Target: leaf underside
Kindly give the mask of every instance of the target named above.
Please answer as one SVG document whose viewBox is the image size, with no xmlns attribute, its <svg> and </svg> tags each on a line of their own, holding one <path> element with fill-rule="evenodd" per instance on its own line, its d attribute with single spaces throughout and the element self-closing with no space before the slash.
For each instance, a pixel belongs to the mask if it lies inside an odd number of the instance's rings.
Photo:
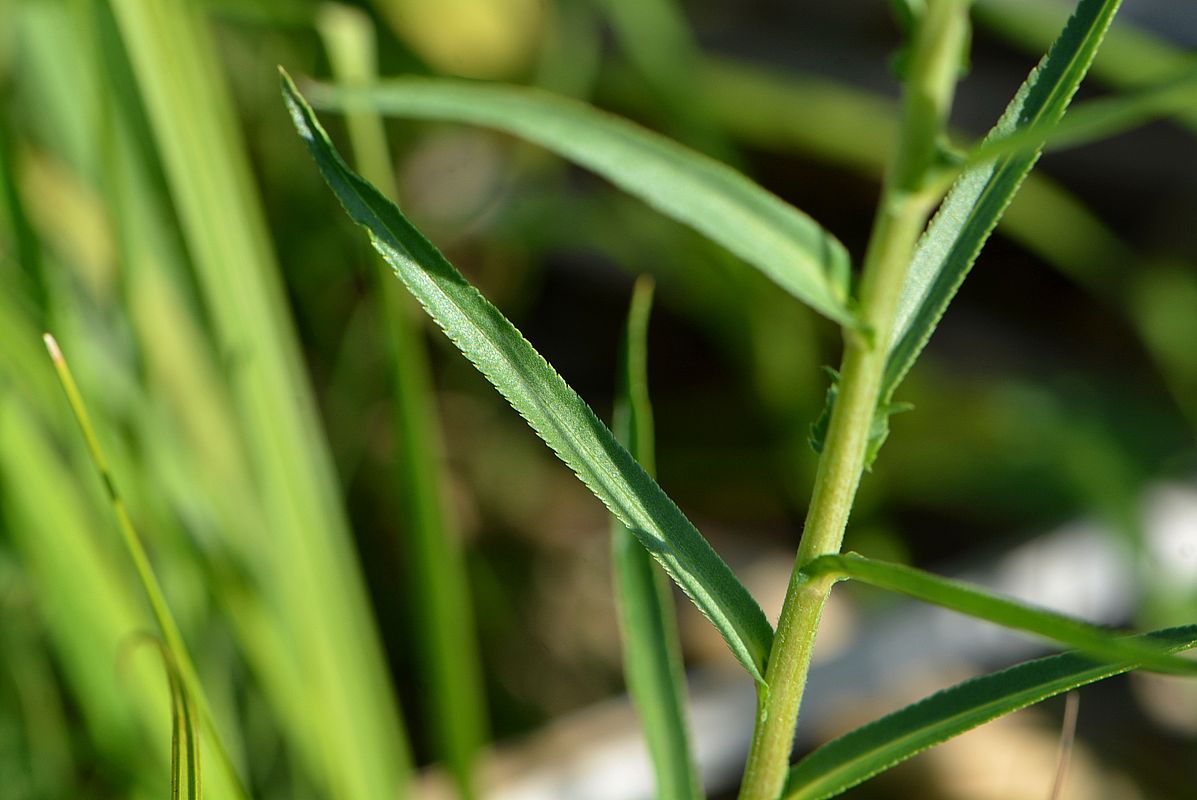
<svg viewBox="0 0 1197 800">
<path fill-rule="evenodd" d="M 281 88 L 294 123 L 324 177 L 350 217 L 367 230 L 374 245 L 410 291 L 453 342 L 608 509 L 630 529 L 722 635 L 735 656 L 758 682 L 763 682 L 765 660 L 772 642 L 772 629 L 760 607 L 688 519 L 518 330 L 491 304 L 407 221 L 398 208 L 346 165 L 291 80 L 283 72 Z"/>
</svg>

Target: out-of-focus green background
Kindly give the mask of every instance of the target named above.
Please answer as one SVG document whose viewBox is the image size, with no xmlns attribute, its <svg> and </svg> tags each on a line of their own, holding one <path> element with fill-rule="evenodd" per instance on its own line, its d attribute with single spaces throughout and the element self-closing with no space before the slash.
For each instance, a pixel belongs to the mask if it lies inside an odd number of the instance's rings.
<svg viewBox="0 0 1197 800">
<path fill-rule="evenodd" d="M 233 760 L 255 798 L 380 798 L 444 755 L 432 696 L 441 685 L 423 658 L 430 612 L 399 485 L 385 303 L 367 241 L 341 214 L 293 132 L 278 94 L 277 63 L 295 75 L 330 79 L 329 42 L 342 35 L 357 56 L 376 48 L 379 73 L 444 75 L 531 84 L 608 108 L 732 164 L 824 224 L 860 259 L 895 122 L 897 27 L 882 0 L 824 3 L 640 0 L 388 0 L 340 6 L 295 0 L 0 0 L 0 795 L 8 799 L 165 796 L 169 715 L 160 659 L 137 635 L 152 628 L 140 590 L 39 339 L 45 329 L 58 334 L 97 421 L 116 476 L 189 643 Z M 901 394 L 916 410 L 897 416 L 883 455 L 864 482 L 845 547 L 930 568 L 987 561 L 1023 540 L 1079 518 L 1102 521 L 1134 580 L 1135 611 L 1121 622 L 1147 628 L 1194 621 L 1197 584 L 1159 578 L 1166 566 L 1145 542 L 1145 493 L 1160 482 L 1192 483 L 1197 457 L 1197 113 L 1045 158 L 988 247 Z M 660 482 L 775 614 L 815 469 L 806 437 L 839 354 L 837 331 L 724 252 L 590 175 L 509 137 L 451 124 L 387 122 L 400 206 L 604 417 L 610 412 L 618 336 L 634 275 L 652 273 L 660 288 L 649 341 Z M 462 553 L 479 656 L 463 651 L 483 684 L 486 738 L 507 744 L 623 691 L 602 508 L 441 336 L 425 328 L 435 407 L 449 534 Z M 1191 797 L 1196 703 L 1185 727 L 1159 723 L 1127 680 L 1096 690 L 1081 714 L 1082 747 L 1143 797 Z M 1059 3 L 986 0 L 977 5 L 972 58 L 952 116 L 963 142 L 986 131 L 1061 25 Z M 1197 13 L 1188 0 L 1130 0 L 1080 97 L 1127 90 L 1191 68 Z M 723 659 L 702 622 L 682 611 L 688 665 L 701 669 Z M 982 788 L 937 783 L 914 767 L 920 797 L 989 798 Z M 852 594 L 860 615 L 884 606 L 884 596 Z M 323 114 L 334 138 L 349 150 L 342 118 Z M 891 796 L 913 796 L 899 777 Z"/>
</svg>

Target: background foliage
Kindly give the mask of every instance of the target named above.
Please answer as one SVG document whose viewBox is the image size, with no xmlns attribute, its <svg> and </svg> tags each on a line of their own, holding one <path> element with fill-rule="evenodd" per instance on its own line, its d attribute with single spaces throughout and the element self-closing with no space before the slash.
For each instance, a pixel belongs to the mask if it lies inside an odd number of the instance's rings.
<svg viewBox="0 0 1197 800">
<path fill-rule="evenodd" d="M 122 493 L 188 644 L 233 765 L 254 797 L 381 797 L 416 767 L 443 761 L 461 776 L 485 741 L 510 741 L 623 689 L 603 511 L 446 342 L 415 316 L 321 183 L 278 98 L 276 65 L 321 78 L 415 73 L 499 79 L 549 89 L 615 111 L 733 165 L 828 227 L 859 263 L 897 113 L 891 56 L 900 39 L 886 4 L 685 3 L 608 0 L 382 0 L 361 8 L 287 0 L 4 0 L 0 6 L 0 781 L 6 797 L 161 797 L 168 785 L 172 701 L 157 649 L 137 643 L 152 619 L 39 337 L 53 329 L 74 367 Z M 918 411 L 894 417 L 885 455 L 864 482 L 846 547 L 923 567 L 987 556 L 1077 516 L 1104 519 L 1133 567 L 1140 628 L 1192 622 L 1197 590 L 1165 581 L 1142 542 L 1144 490 L 1160 481 L 1190 481 L 1197 461 L 1197 243 L 1193 113 L 1048 157 L 1019 197 L 902 393 Z M 406 213 L 520 329 L 600 415 L 610 417 L 623 319 L 635 274 L 651 273 L 659 285 L 649 344 L 659 480 L 760 598 L 769 593 L 768 564 L 791 560 L 816 460 L 807 443 L 839 346 L 836 330 L 725 251 L 538 148 L 475 127 L 330 116 L 325 123 L 371 181 L 392 183 Z M 974 49 L 952 123 L 970 137 L 986 131 L 1063 21 L 1056 3 L 985 0 L 975 6 Z M 1081 96 L 1131 89 L 1189 69 L 1197 23 L 1183 3 L 1128 3 Z M 1116 738 L 1097 709 L 1082 711 L 1082 731 L 1154 796 L 1185 796 L 1191 742 L 1155 727 L 1116 684 L 1104 690 Z M 682 617 L 689 666 L 718 660 L 703 631 Z M 235 791 L 213 777 L 206 788 L 216 798 Z"/>
</svg>

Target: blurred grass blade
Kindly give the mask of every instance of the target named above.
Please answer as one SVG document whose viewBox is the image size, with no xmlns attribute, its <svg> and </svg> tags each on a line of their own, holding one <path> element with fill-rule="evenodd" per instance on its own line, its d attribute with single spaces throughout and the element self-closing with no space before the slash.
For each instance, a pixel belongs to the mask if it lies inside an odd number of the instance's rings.
<svg viewBox="0 0 1197 800">
<path fill-rule="evenodd" d="M 463 798 L 476 797 L 475 767 L 478 753 L 486 737 L 485 693 L 482 679 L 464 555 L 446 513 L 440 426 L 422 332 L 423 316 L 381 257 L 374 253 L 388 350 L 399 485 L 405 524 L 400 543 L 408 552 L 409 598 L 420 639 L 417 646 L 428 696 L 426 724 L 435 738 L 438 758 L 446 763 Z M 376 80 L 375 33 L 370 17 L 359 9 L 339 4 L 326 4 L 318 11 L 318 25 L 335 77 L 345 84 L 369 83 Z M 367 107 L 348 111 L 346 118 L 354 159 L 363 175 L 391 198 L 397 195 L 383 123 L 377 112 Z"/>
<path fill-rule="evenodd" d="M 902 565 L 879 561 L 849 554 L 820 556 L 804 567 L 803 572 L 811 576 L 833 576 L 838 579 L 850 578 L 1012 629 L 1038 635 L 1110 661 L 1132 660 L 1163 672 L 1197 675 L 1197 662 L 1168 656 L 1112 631 L 1060 614 L 998 596 L 962 583 Z"/>
<path fill-rule="evenodd" d="M 699 53 L 683 12 L 676 0 L 595 0 L 595 4 L 605 13 L 629 60 L 652 86 L 654 98 L 677 107 L 682 114 L 704 113 L 702 104 L 691 103 L 689 109 L 683 107 L 694 94 L 694 67 L 698 60 Z"/>
<path fill-rule="evenodd" d="M 217 752 L 220 766 L 237 797 L 248 798 L 222 742 L 193 663 L 143 546 L 117 488 L 75 380 L 54 337 L 46 332 L 44 340 L 67 399 L 84 439 L 118 523 L 124 543 L 150 605 L 151 611 L 162 636 L 163 654 L 168 663 L 174 712 L 178 713 L 179 694 L 186 695 L 182 712 L 187 719 L 188 732 L 186 738 L 188 751 L 198 750 L 198 740 L 194 735 L 196 723 L 191 717 L 190 700 L 194 700 L 211 734 L 211 740 Z M 187 758 L 190 779 L 198 786 L 198 754 L 189 752 Z M 175 755 L 176 745 L 172 745 L 172 761 Z"/>
<path fill-rule="evenodd" d="M 405 791 L 411 778 L 411 757 L 380 639 L 374 622 L 335 475 L 300 350 L 237 117 L 208 23 L 197 4 L 176 0 L 113 0 L 111 7 L 130 62 L 218 348 L 225 361 L 252 470 L 253 491 L 260 500 L 266 527 L 248 544 L 266 578 L 261 584 L 292 661 L 302 665 L 305 694 L 278 713 L 303 724 L 284 728 L 287 737 L 303 755 L 294 762 L 314 779 L 322 794 L 340 800 L 394 796 Z"/>
<path fill-rule="evenodd" d="M 837 795 L 879 773 L 927 749 L 992 720 L 1064 692 L 1135 669 L 1136 662 L 1097 664 L 1080 654 L 1068 653 L 1031 661 L 958 684 L 827 743 L 798 762 L 789 772 L 783 800 L 823 800 Z M 1156 652 L 1176 653 L 1197 646 L 1197 626 L 1186 626 L 1139 636 L 1133 641 Z"/>
<path fill-rule="evenodd" d="M 618 442 L 584 402 L 497 309 L 486 300 L 403 216 L 400 210 L 345 165 L 308 106 L 284 72 L 283 93 L 295 125 L 323 175 L 351 218 L 367 229 L 372 243 L 448 336 L 600 500 L 631 529 L 724 637 L 734 654 L 759 683 L 763 681 L 764 663 L 773 636 L 771 627 L 754 599 L 680 510 Z"/>
<path fill-rule="evenodd" d="M 712 116 L 709 104 L 703 102 L 697 81 L 702 55 L 678 0 L 598 0 L 595 4 L 603 10 L 624 53 L 650 89 L 653 102 L 658 108 L 660 118 L 669 120 L 669 131 L 693 146 L 722 160 L 734 163 L 734 151 Z"/>
<path fill-rule="evenodd" d="M 46 678 L 61 674 L 70 693 L 76 697 L 78 721 L 72 720 L 74 734 L 87 734 L 100 758 L 118 763 L 138 759 L 155 767 L 164 762 L 166 747 L 147 748 L 143 730 L 165 735 L 169 730 L 161 724 L 166 707 L 157 672 L 146 674 L 144 665 L 137 677 L 145 677 L 131 693 L 119 685 L 112 666 L 128 633 L 149 623 L 143 605 L 121 578 L 126 577 L 94 534 L 95 510 L 62 461 L 60 443 L 43 434 L 39 418 L 11 392 L 0 398 L 0 485 L 2 489 L 6 548 L 15 554 L 37 595 L 52 598 L 54 613 L 46 615 L 42 625 L 56 652 L 56 669 L 47 671 Z M 10 362 L 3 363 L 6 381 L 16 373 Z M 24 341 L 36 342 L 35 335 Z"/>
<path fill-rule="evenodd" d="M 0 257 L 0 275 L 7 276 L 11 287 L 19 287 L 19 294 L 29 298 L 37 308 L 44 308 L 46 304 L 46 288 L 44 284 L 40 247 L 24 206 L 17 183 L 17 159 L 11 131 L 11 114 L 0 114 L 0 219 L 4 224 L 7 253 Z M 6 274 L 11 270 L 19 274 L 19 284 Z"/>
<path fill-rule="evenodd" d="M 886 402 L 916 360 L 988 238 L 1027 174 L 1038 160 L 1039 150 L 1010 155 L 966 171 L 958 178 L 916 248 L 902 294 L 882 394 Z M 1121 0 L 1079 0 L 1076 11 L 1043 60 L 1027 78 L 986 140 L 993 141 L 1034 125 L 1051 124 L 1059 120 L 1085 74 Z"/>
<path fill-rule="evenodd" d="M 615 596 L 624 651 L 624 670 L 629 692 L 636 706 L 654 766 L 659 800 L 697 800 L 702 796 L 693 759 L 685 716 L 685 677 L 672 593 L 663 573 L 633 534 L 616 519 L 612 525 L 613 564 Z M 655 472 L 652 413 L 647 384 L 647 332 L 653 292 L 652 280 L 642 276 L 635 284 L 625 332 L 618 397 L 612 426 L 616 436 L 651 476 Z"/>
<path fill-rule="evenodd" d="M 365 102 L 387 115 L 460 122 L 490 127 L 524 138 L 596 172 L 663 213 L 695 229 L 754 266 L 787 291 L 831 319 L 850 326 L 856 321 L 848 307 L 849 257 L 842 244 L 810 218 L 733 169 L 630 122 L 572 100 L 531 89 L 432 79 L 405 78 L 389 80 L 370 88 L 312 86 L 313 98 L 324 107 L 348 108 Z"/>
</svg>

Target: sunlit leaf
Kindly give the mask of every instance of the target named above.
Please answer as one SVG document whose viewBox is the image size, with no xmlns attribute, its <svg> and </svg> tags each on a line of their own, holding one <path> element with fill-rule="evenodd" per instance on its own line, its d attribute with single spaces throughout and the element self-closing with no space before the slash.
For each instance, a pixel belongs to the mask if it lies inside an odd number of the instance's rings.
<svg viewBox="0 0 1197 800">
<path fill-rule="evenodd" d="M 527 139 L 596 172 L 663 213 L 699 231 L 764 273 L 781 287 L 832 320 L 851 325 L 856 323 L 848 307 L 849 256 L 837 239 L 804 214 L 729 167 L 630 122 L 588 106 L 533 89 L 437 79 L 405 78 L 388 80 L 372 87 L 345 88 L 317 85 L 310 90 L 315 101 L 325 107 L 371 106 L 387 115 L 461 122 L 490 127 Z"/>
<path fill-rule="evenodd" d="M 764 664 L 772 639 L 772 629 L 754 599 L 686 517 L 577 395 L 511 323 L 487 301 L 403 215 L 396 206 L 344 164 L 311 110 L 284 73 L 282 90 L 296 127 L 324 177 L 352 219 L 367 229 L 372 243 L 446 334 L 583 482 L 636 536 L 722 634 L 734 654 L 757 681 L 763 682 Z"/>
</svg>

